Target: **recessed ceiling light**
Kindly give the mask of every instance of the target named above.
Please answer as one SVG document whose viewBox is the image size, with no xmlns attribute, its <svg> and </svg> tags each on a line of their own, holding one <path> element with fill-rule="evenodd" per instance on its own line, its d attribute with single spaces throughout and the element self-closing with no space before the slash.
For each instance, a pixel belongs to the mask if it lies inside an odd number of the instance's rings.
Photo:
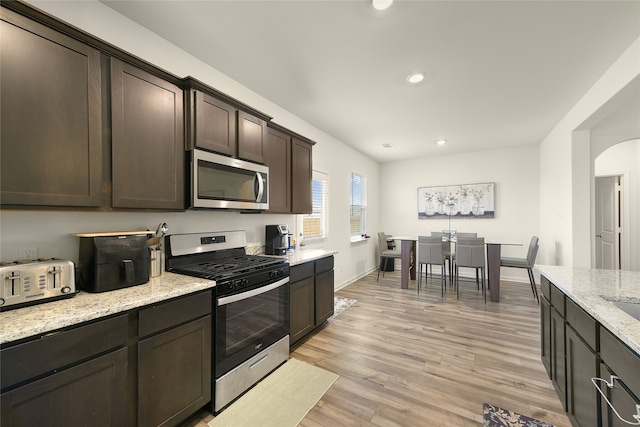
<svg viewBox="0 0 640 427">
<path fill-rule="evenodd" d="M 437 140 L 436 143 L 438 145 L 442 145 L 446 144 L 447 141 L 443 139 L 439 140 Z"/>
<path fill-rule="evenodd" d="M 377 10 L 384 10 L 388 8 L 392 5 L 393 1 L 394 0 L 372 0 L 372 6 Z"/>
<path fill-rule="evenodd" d="M 421 72 L 417 72 L 419 73 L 414 73 L 407 76 L 407 81 L 410 83 L 415 84 L 420 82 L 424 80 L 425 76 L 425 73 Z"/>
</svg>

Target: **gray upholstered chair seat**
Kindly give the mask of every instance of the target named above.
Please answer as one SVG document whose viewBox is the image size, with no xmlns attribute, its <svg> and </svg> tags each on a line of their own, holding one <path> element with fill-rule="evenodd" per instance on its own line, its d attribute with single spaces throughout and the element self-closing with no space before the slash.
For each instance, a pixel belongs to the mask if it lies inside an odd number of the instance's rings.
<svg viewBox="0 0 640 427">
<path fill-rule="evenodd" d="M 386 269 L 387 263 L 389 259 L 401 259 L 401 251 L 394 249 L 388 249 L 388 241 L 390 237 L 383 232 L 378 232 L 378 245 L 379 257 L 378 268 L 377 281 L 379 280 L 380 270 L 383 269 L 383 279 L 384 277 L 384 273 Z"/>
<path fill-rule="evenodd" d="M 504 257 L 502 257 L 500 261 L 500 265 L 504 267 L 524 268 L 528 268 L 529 264 L 528 260 L 520 258 Z"/>
<path fill-rule="evenodd" d="M 532 269 L 534 267 L 539 245 L 538 242 L 539 240 L 537 236 L 533 236 L 531 240 L 526 258 L 501 257 L 500 262 L 500 267 L 523 268 L 527 269 L 528 274 L 533 294 L 539 302 L 539 298 Z"/>
</svg>

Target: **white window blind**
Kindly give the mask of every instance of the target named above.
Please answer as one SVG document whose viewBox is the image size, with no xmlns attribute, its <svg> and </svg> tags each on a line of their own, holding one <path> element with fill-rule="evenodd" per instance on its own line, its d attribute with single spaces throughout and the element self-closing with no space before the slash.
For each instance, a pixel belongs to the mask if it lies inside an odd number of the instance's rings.
<svg viewBox="0 0 640 427">
<path fill-rule="evenodd" d="M 366 233 L 366 177 L 352 171 L 350 181 L 350 217 L 351 237 L 360 236 Z"/>
<path fill-rule="evenodd" d="M 327 234 L 328 202 L 328 175 L 317 171 L 313 171 L 312 188 L 312 213 L 303 217 L 303 236 L 304 240 L 326 238 Z"/>
</svg>

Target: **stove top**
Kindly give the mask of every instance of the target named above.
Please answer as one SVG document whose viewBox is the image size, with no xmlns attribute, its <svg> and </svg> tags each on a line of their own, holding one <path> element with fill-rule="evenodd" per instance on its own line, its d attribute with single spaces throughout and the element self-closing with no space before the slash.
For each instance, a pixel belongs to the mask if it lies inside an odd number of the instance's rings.
<svg viewBox="0 0 640 427">
<path fill-rule="evenodd" d="M 172 271 L 176 273 L 214 280 L 222 280 L 226 278 L 241 277 L 265 269 L 281 267 L 287 260 L 280 258 L 252 255 L 241 255 L 188 264 L 173 268 Z"/>
</svg>

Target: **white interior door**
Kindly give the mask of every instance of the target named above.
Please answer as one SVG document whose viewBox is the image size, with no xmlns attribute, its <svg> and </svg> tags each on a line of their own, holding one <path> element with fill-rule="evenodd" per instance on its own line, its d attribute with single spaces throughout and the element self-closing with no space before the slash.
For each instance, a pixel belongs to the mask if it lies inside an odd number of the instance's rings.
<svg viewBox="0 0 640 427">
<path fill-rule="evenodd" d="M 603 269 L 619 269 L 618 220 L 618 204 L 617 177 L 595 177 L 595 220 L 596 268 Z"/>
</svg>

